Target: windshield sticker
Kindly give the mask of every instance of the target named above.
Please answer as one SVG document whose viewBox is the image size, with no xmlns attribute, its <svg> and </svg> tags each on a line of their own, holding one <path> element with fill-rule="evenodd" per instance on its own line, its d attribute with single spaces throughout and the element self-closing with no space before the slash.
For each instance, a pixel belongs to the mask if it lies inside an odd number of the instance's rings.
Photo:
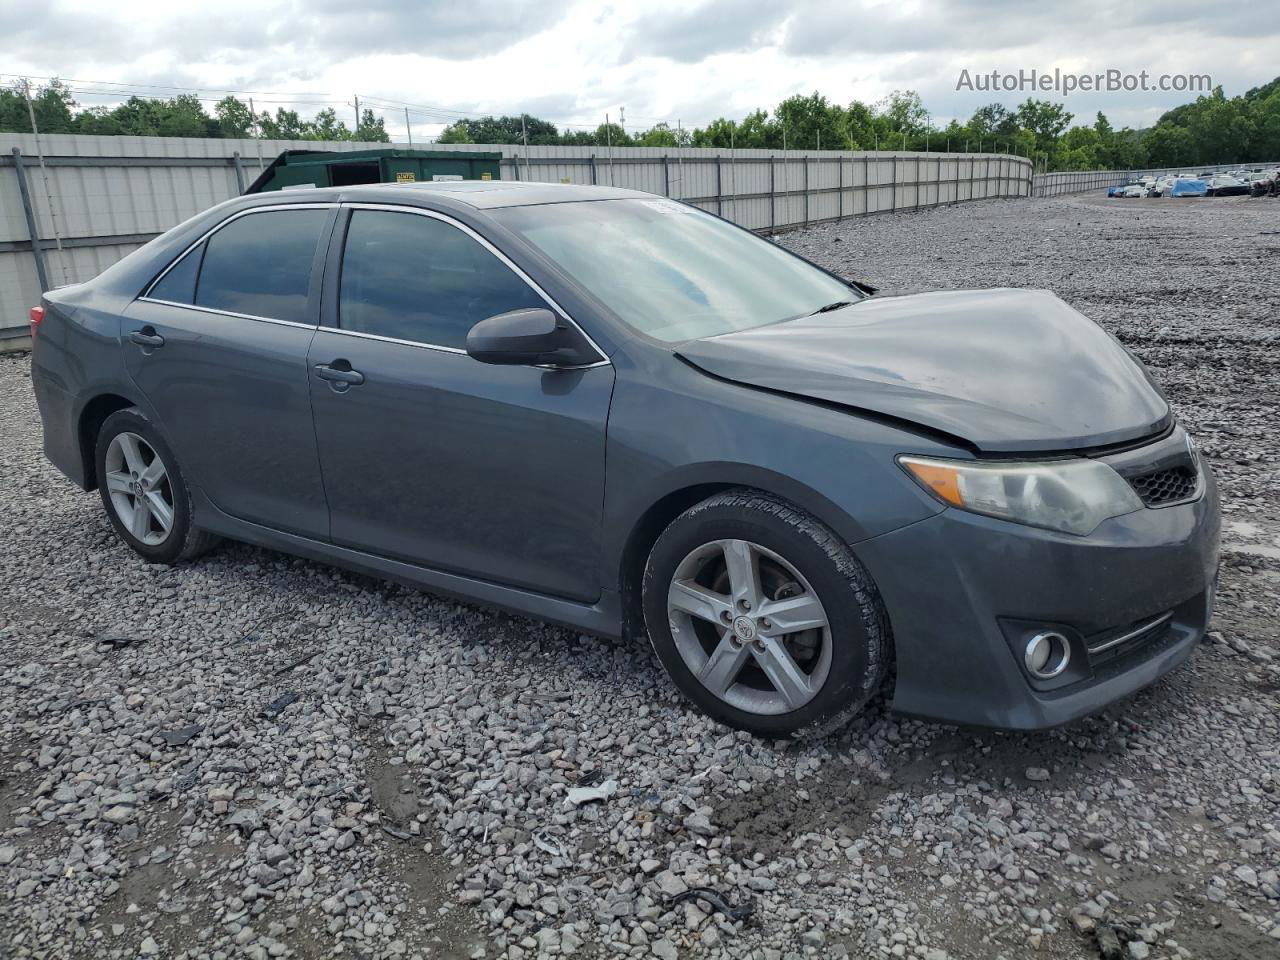
<svg viewBox="0 0 1280 960">
<path fill-rule="evenodd" d="M 651 200 L 645 199 L 638 202 L 660 213 L 667 214 L 689 214 L 699 212 L 695 207 L 666 199 L 655 199 Z"/>
</svg>

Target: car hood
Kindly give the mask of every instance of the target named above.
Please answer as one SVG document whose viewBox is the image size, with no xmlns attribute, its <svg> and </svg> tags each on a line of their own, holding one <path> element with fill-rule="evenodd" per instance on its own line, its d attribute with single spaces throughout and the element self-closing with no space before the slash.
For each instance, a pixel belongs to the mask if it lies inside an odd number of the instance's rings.
<svg viewBox="0 0 1280 960">
<path fill-rule="evenodd" d="M 1141 366 L 1110 334 L 1046 290 L 991 289 L 870 298 L 840 310 L 680 344 L 676 352 L 689 363 L 718 378 L 903 420 L 960 438 L 985 453 L 1063 451 L 1133 441 L 1162 431 L 1172 419 L 1168 403 Z"/>
</svg>

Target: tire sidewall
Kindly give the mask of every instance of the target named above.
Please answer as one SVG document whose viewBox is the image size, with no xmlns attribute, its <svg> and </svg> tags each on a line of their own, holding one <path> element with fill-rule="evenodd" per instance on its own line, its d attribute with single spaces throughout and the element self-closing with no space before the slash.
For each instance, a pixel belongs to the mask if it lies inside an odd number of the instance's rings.
<svg viewBox="0 0 1280 960">
<path fill-rule="evenodd" d="M 677 686 L 707 714 L 730 726 L 767 737 L 805 736 L 805 732 L 827 727 L 834 718 L 856 712 L 875 691 L 880 679 L 880 635 L 876 623 L 868 623 L 856 587 L 822 543 L 775 515 L 737 505 L 711 503 L 693 508 L 674 521 L 653 545 L 645 572 L 643 588 L 644 615 L 652 645 Z M 667 595 L 676 566 L 693 550 L 713 540 L 748 539 L 786 559 L 803 575 L 818 596 L 828 617 L 832 659 L 826 683 L 814 698 L 798 710 L 776 715 L 754 714 L 732 706 L 710 692 L 696 678 L 677 650 L 668 622 Z M 829 544 L 835 535 L 813 517 L 805 517 Z"/>
<path fill-rule="evenodd" d="M 175 562 L 181 557 L 191 531 L 191 509 L 189 493 L 173 452 L 163 437 L 146 416 L 137 407 L 117 411 L 107 417 L 99 431 L 95 447 L 95 467 L 99 493 L 111 525 L 119 537 L 132 549 L 149 562 L 166 564 Z M 161 459 L 165 467 L 173 499 L 174 521 L 168 536 L 162 543 L 154 545 L 145 544 L 130 534 L 118 516 L 105 482 L 105 459 L 109 445 L 116 436 L 125 432 L 131 432 L 143 438 Z"/>
</svg>

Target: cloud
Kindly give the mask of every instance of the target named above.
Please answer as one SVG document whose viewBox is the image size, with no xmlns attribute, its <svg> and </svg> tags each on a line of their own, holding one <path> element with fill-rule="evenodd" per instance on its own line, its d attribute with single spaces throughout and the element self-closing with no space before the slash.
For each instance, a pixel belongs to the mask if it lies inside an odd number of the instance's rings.
<svg viewBox="0 0 1280 960">
<path fill-rule="evenodd" d="M 956 91 L 959 72 L 1042 70 L 1207 73 L 1232 96 L 1275 77 L 1280 18 L 1223 15 L 1200 0 L 1136 0 L 1118 7 L 1101 0 L 1078 0 L 1069 7 L 1002 0 L 647 0 L 643 6 L 586 0 L 508 0 L 487 5 L 446 0 L 225 0 L 216 8 L 147 0 L 3 0 L 7 72 L 157 85 L 152 95 L 169 95 L 171 87 L 201 88 L 214 100 L 222 89 L 255 92 L 259 108 L 292 107 L 307 117 L 327 104 L 349 119 L 353 95 L 377 109 L 375 98 L 434 106 L 412 114 L 416 131 L 436 128 L 459 113 L 532 113 L 562 125 L 593 126 L 625 105 L 628 129 L 681 119 L 689 127 L 775 105 L 793 93 L 821 92 L 834 102 L 875 102 L 894 89 L 917 89 L 937 122 L 968 117 L 976 106 L 996 100 L 1012 106 L 1030 95 L 1061 101 L 1083 122 L 1101 108 L 1116 126 L 1146 124 L 1195 93 L 1151 92 L 1059 95 L 1055 93 Z M 110 103 L 114 97 L 83 83 L 72 85 L 85 105 Z M 387 106 L 388 130 L 403 130 L 403 109 Z"/>
<path fill-rule="evenodd" d="M 713 0 L 706 4 L 674 10 L 648 8 L 628 26 L 622 36 L 621 59 L 623 63 L 645 56 L 663 57 L 681 63 L 697 63 L 713 55 L 748 50 L 768 43 L 768 36 L 787 18 L 788 10 L 784 3 L 773 0 Z"/>
<path fill-rule="evenodd" d="M 465 60 L 492 55 L 544 32 L 562 21 L 569 8 L 569 0 L 505 0 L 487 3 L 469 3 L 456 0 L 315 0 L 297 5 L 297 18 L 288 23 L 278 23 L 272 34 L 273 40 L 347 56 L 389 53 L 411 53 L 428 57 Z"/>
</svg>

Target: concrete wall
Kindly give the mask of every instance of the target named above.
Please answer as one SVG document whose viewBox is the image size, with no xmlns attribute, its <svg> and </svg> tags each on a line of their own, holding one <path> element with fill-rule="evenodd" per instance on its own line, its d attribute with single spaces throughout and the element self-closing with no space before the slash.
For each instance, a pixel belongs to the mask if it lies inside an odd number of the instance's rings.
<svg viewBox="0 0 1280 960">
<path fill-rule="evenodd" d="M 38 165 L 36 138 L 27 134 L 0 134 L 0 338 L 23 335 L 29 310 L 42 293 L 19 187 L 14 147 L 20 151 L 49 287 L 86 280 L 156 235 L 215 204 L 235 196 L 279 153 L 288 149 L 356 150 L 383 147 L 387 144 L 51 135 L 39 138 L 46 165 Z M 502 152 L 502 178 L 629 187 L 689 202 L 757 231 L 771 232 L 828 220 L 988 198 L 1026 196 L 1030 189 L 1030 162 L 1023 158 L 998 155 L 692 149 L 423 144 L 431 149 Z M 62 251 L 56 249 L 55 234 L 61 237 Z"/>
</svg>

